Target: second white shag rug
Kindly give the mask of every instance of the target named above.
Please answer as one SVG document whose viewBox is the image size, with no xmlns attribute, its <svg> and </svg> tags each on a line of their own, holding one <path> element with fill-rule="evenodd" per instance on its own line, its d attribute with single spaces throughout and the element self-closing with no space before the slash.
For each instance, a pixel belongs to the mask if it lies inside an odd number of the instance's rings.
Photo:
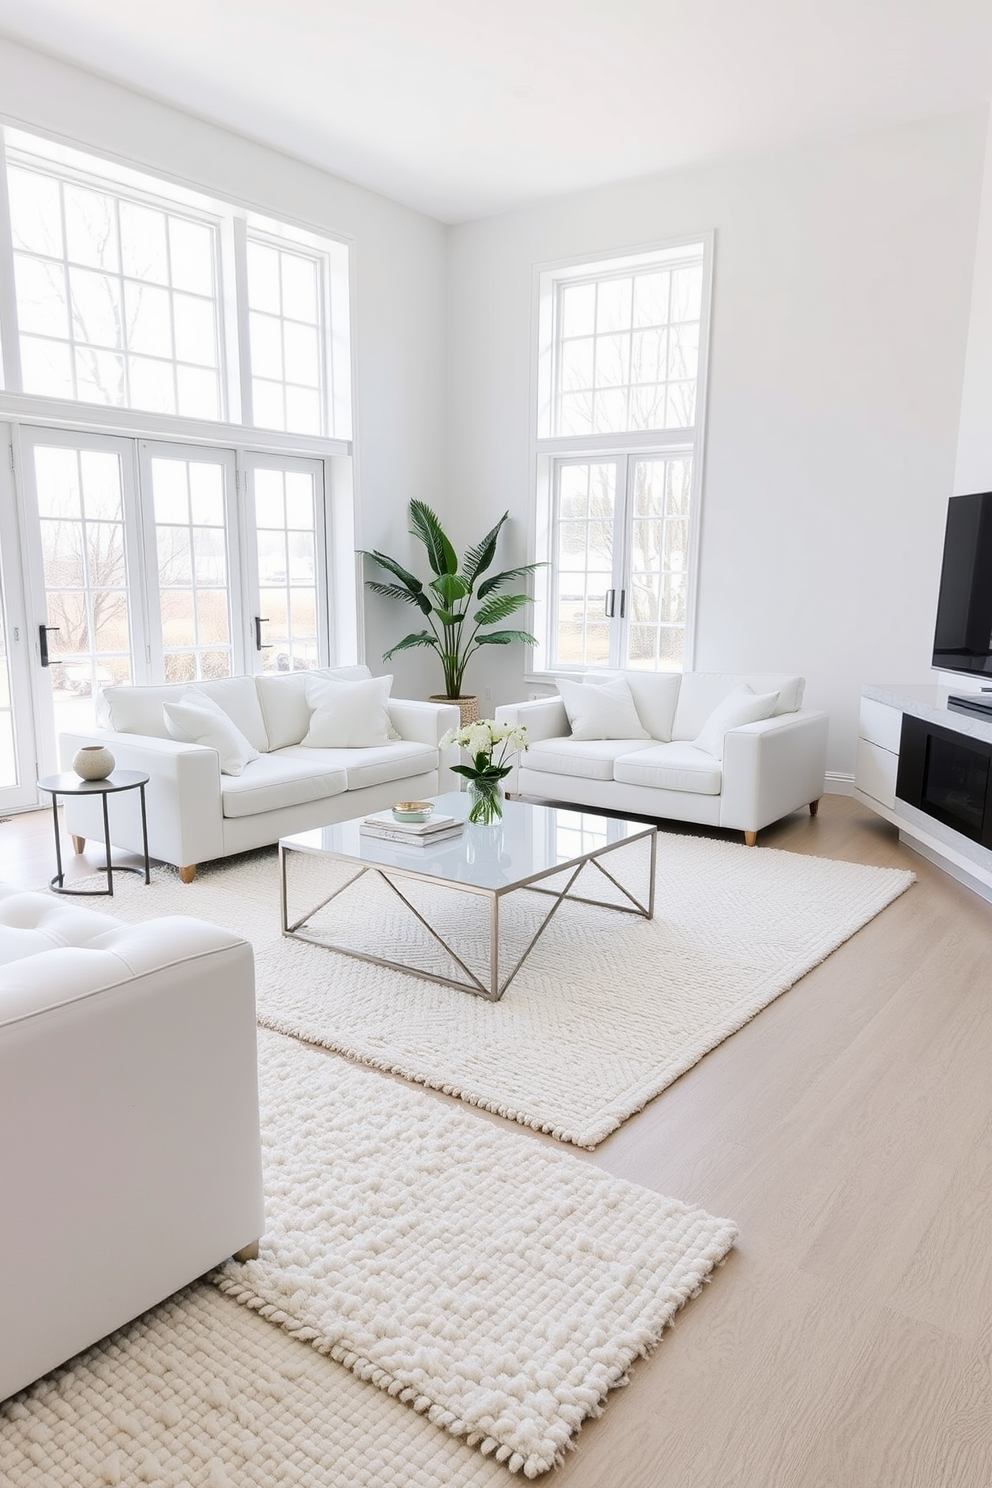
<svg viewBox="0 0 992 1488">
<path fill-rule="evenodd" d="M 734 1224 L 612 1176 L 593 1165 L 405 1086 L 264 1031 L 260 1043 L 260 1093 L 266 1190 L 266 1228 L 258 1261 L 228 1264 L 216 1277 L 224 1291 L 510 1468 L 532 1478 L 558 1464 L 573 1435 L 625 1375 L 633 1360 L 651 1350 L 680 1306 L 693 1296 L 734 1242 Z"/>
</svg>

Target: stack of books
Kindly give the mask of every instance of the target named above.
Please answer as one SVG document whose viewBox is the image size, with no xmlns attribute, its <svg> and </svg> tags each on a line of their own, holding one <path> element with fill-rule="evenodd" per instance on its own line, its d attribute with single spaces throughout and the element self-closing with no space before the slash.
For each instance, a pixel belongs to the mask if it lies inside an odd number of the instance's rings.
<svg viewBox="0 0 992 1488">
<path fill-rule="evenodd" d="M 452 816 L 433 815 L 425 822 L 402 822 L 395 819 L 389 810 L 366 818 L 359 829 L 361 835 L 396 842 L 426 846 L 460 834 L 462 830 L 462 823 Z"/>
</svg>

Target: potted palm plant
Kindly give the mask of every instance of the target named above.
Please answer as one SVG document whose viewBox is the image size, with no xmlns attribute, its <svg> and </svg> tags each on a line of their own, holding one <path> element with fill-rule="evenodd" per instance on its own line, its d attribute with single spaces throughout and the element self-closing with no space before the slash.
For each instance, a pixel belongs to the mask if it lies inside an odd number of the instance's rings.
<svg viewBox="0 0 992 1488">
<path fill-rule="evenodd" d="M 445 691 L 430 700 L 457 703 L 463 727 L 478 717 L 477 698 L 463 694 L 466 665 L 480 647 L 519 643 L 535 645 L 537 639 L 526 630 L 495 628 L 531 601 L 529 594 L 501 592 L 510 582 L 527 576 L 543 564 L 527 564 L 490 575 L 501 530 L 509 515 L 506 511 L 493 528 L 474 546 L 467 550 L 461 563 L 435 512 L 421 501 L 410 501 L 411 533 L 423 542 L 433 577 L 425 584 L 396 560 L 377 550 L 361 552 L 392 576 L 392 582 L 366 580 L 369 591 L 416 607 L 427 621 L 428 628 L 407 635 L 383 655 L 384 662 L 401 651 L 421 647 L 433 647 L 441 661 Z"/>
</svg>

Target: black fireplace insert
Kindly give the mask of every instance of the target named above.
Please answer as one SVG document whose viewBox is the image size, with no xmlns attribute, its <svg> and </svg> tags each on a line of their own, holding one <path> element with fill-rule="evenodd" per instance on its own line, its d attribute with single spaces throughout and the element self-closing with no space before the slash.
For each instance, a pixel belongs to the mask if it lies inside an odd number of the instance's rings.
<svg viewBox="0 0 992 1488">
<path fill-rule="evenodd" d="M 903 717 L 896 789 L 897 797 L 980 844 L 992 849 L 992 744 L 934 723 L 904 713 Z"/>
</svg>

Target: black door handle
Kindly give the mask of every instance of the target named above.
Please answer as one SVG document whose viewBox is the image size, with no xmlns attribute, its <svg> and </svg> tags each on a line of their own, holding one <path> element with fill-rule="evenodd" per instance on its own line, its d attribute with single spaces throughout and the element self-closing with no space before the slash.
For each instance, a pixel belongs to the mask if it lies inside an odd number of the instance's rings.
<svg viewBox="0 0 992 1488">
<path fill-rule="evenodd" d="M 626 597 L 625 590 L 621 590 L 620 599 L 620 618 L 625 618 L 625 603 Z"/>
<path fill-rule="evenodd" d="M 57 626 L 47 626 L 42 624 L 38 626 L 39 632 L 39 644 L 41 665 L 46 668 L 50 666 L 50 661 L 47 638 L 48 631 L 58 632 L 61 628 Z"/>
<path fill-rule="evenodd" d="M 256 650 L 268 649 L 271 648 L 271 643 L 263 643 L 261 636 L 261 627 L 263 623 L 268 623 L 268 617 L 261 617 L 256 615 L 254 618 Z"/>
</svg>

